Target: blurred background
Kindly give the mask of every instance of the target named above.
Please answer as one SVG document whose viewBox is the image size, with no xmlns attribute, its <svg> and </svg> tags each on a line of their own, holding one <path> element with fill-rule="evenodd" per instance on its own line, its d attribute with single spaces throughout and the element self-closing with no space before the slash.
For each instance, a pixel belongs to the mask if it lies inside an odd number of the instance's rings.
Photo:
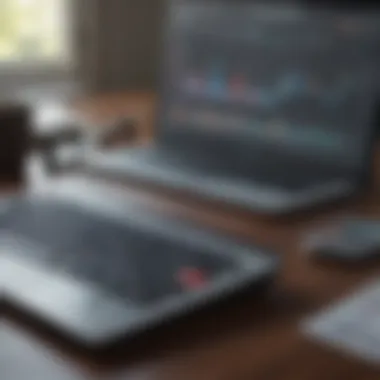
<svg viewBox="0 0 380 380">
<path fill-rule="evenodd" d="M 127 88 L 141 89 L 154 88 L 156 80 L 159 34 L 161 27 L 164 1 L 142 0 L 138 1 L 112 0 L 105 1 L 99 0 L 2 0 L 0 4 L 0 95 L 4 96 L 26 90 L 35 94 L 35 90 L 54 92 L 58 96 L 80 89 L 87 93 L 110 91 L 121 91 Z"/>
<path fill-rule="evenodd" d="M 99 130 L 108 132 L 116 123 L 125 117 L 138 121 L 140 134 L 149 136 L 154 106 L 154 91 L 157 85 L 161 35 L 165 0 L 142 0 L 136 1 L 114 0 L 0 0 L 0 106 L 20 103 L 31 111 L 30 125 L 32 134 L 39 141 L 31 146 L 35 152 L 47 147 L 50 153 L 52 147 L 66 141 L 65 136 L 84 134 L 92 144 Z M 124 140 L 118 136 L 115 140 Z M 128 139 L 131 133 L 127 130 Z M 70 156 L 75 156 L 71 150 Z"/>
</svg>

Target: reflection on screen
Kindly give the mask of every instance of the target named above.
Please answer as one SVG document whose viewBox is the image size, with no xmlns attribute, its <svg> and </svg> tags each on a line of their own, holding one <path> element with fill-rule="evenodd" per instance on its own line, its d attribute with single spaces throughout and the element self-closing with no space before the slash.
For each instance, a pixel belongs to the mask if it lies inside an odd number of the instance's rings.
<svg viewBox="0 0 380 380">
<path fill-rule="evenodd" d="M 303 148 L 337 154 L 350 151 L 350 147 L 355 148 L 368 123 L 368 98 L 374 77 L 376 46 L 380 31 L 380 17 L 376 14 L 345 13 L 291 8 L 277 8 L 253 6 L 210 5 L 182 5 L 173 8 L 172 47 L 170 54 L 170 89 L 169 126 L 177 128 L 189 128 L 218 133 L 234 131 L 258 140 L 291 148 Z"/>
</svg>

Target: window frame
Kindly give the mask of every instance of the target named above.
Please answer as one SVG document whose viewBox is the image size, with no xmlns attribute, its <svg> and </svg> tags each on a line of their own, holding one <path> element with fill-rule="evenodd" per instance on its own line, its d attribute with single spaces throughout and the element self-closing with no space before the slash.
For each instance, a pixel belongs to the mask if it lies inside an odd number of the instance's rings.
<svg viewBox="0 0 380 380">
<path fill-rule="evenodd" d="M 72 73 L 74 64 L 74 55 L 75 51 L 74 46 L 74 28 L 67 26 L 64 32 L 66 34 L 65 38 L 67 42 L 67 55 L 66 59 L 38 59 L 29 61 L 9 60 L 0 60 L 0 83 L 4 82 L 9 84 L 13 82 L 17 85 L 26 81 L 29 82 L 34 78 L 38 81 L 42 80 L 60 80 L 65 78 Z M 68 23 L 72 23 L 74 20 L 74 8 L 73 4 L 75 0 L 61 0 L 66 3 L 64 6 Z"/>
</svg>

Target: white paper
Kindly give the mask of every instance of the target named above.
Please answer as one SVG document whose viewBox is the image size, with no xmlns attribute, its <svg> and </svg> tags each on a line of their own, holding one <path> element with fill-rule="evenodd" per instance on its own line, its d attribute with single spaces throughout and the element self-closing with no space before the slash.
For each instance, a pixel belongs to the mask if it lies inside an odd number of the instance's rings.
<svg viewBox="0 0 380 380">
<path fill-rule="evenodd" d="M 354 294 L 341 301 L 319 314 L 305 321 L 302 325 L 303 332 L 314 339 L 349 354 L 354 355 L 361 359 L 375 364 L 380 365 L 380 280 L 376 279 L 364 287 Z"/>
</svg>

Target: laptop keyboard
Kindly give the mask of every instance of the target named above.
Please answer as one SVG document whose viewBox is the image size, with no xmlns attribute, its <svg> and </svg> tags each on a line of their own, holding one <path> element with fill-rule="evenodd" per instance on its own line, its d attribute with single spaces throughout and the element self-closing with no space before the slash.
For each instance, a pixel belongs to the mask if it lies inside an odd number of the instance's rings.
<svg viewBox="0 0 380 380">
<path fill-rule="evenodd" d="M 253 165 L 250 167 L 241 164 L 239 165 L 231 160 L 224 160 L 214 157 L 206 157 L 202 156 L 194 157 L 164 154 L 160 152 L 159 159 L 155 158 L 154 161 L 166 167 L 171 170 L 178 170 L 207 177 L 240 181 L 245 181 L 250 180 L 255 183 L 265 186 L 288 190 L 299 190 L 311 188 L 337 179 L 335 171 L 329 171 L 324 167 L 317 170 L 311 170 L 300 163 L 301 164 L 283 165 L 280 163 L 260 163 L 260 165 Z"/>
<path fill-rule="evenodd" d="M 175 242 L 163 236 L 128 226 L 115 220 L 107 219 L 81 208 L 61 203 L 37 200 L 21 202 L 6 220 L 7 229 L 3 228 L 3 242 L 11 236 L 16 240 L 26 241 L 44 249 L 18 250 L 22 256 L 54 270 L 92 284 L 126 300 L 142 304 L 156 302 L 165 297 L 187 291 L 185 284 L 181 283 L 179 276 L 183 271 L 210 279 L 233 268 L 232 261 L 194 247 Z"/>
</svg>

